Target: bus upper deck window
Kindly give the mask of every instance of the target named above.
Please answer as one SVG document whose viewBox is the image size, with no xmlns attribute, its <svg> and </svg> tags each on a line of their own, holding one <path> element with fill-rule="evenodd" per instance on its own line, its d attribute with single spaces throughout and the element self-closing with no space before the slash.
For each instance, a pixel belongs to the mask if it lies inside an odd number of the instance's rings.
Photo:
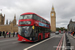
<svg viewBox="0 0 75 50">
<path fill-rule="evenodd" d="M 32 19 L 32 15 L 24 15 L 24 19 Z"/>
</svg>

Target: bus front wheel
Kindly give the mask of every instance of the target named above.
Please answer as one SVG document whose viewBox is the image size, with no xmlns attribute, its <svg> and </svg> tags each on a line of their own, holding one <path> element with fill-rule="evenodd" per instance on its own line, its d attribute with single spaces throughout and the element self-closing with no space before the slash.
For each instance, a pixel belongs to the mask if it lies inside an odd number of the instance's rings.
<svg viewBox="0 0 75 50">
<path fill-rule="evenodd" d="M 50 36 L 51 35 L 48 35 L 48 39 Z"/>
<path fill-rule="evenodd" d="M 41 36 L 39 36 L 39 41 L 41 41 Z"/>
</svg>

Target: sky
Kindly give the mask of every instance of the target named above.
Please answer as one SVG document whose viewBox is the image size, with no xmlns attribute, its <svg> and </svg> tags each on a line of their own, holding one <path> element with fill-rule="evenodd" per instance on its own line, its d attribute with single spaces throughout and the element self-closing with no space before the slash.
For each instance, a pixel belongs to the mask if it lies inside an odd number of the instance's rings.
<svg viewBox="0 0 75 50">
<path fill-rule="evenodd" d="M 71 18 L 74 22 L 75 20 L 75 0 L 0 0 L 0 9 L 2 9 L 2 14 L 4 15 L 5 13 L 5 23 L 8 18 L 8 21 L 12 21 L 14 19 L 14 15 L 16 14 L 17 24 L 19 19 L 19 18 L 22 13 L 31 12 L 33 12 L 37 14 L 51 22 L 50 14 L 52 6 L 53 4 L 56 14 L 56 27 L 63 27 L 67 28 L 67 26 L 69 23 L 69 22 Z"/>
</svg>

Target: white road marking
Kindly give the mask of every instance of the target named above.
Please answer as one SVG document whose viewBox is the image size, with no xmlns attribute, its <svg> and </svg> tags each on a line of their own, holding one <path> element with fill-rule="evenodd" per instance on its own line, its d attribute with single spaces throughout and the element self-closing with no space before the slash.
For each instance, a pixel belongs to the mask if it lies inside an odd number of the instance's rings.
<svg viewBox="0 0 75 50">
<path fill-rule="evenodd" d="M 54 37 L 62 37 L 58 35 L 57 35 Z"/>
<path fill-rule="evenodd" d="M 51 37 L 38 43 L 37 43 L 26 48 L 23 50 L 27 50 L 31 48 L 44 42 L 54 37 L 56 36 L 54 36 L 52 37 Z"/>
<path fill-rule="evenodd" d="M 17 37 L 16 39 L 12 39 L 8 40 L 9 39 L 5 40 L 0 41 L 1 42 L 5 42 L 15 40 L 17 40 Z"/>
<path fill-rule="evenodd" d="M 63 43 L 62 50 L 65 50 L 65 33 L 64 35 Z"/>
</svg>

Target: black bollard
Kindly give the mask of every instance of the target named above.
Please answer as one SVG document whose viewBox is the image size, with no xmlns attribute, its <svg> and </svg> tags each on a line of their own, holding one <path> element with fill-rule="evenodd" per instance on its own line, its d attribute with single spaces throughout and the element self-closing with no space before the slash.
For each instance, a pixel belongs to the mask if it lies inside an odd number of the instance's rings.
<svg viewBox="0 0 75 50">
<path fill-rule="evenodd" d="M 71 46 L 70 42 L 67 42 L 67 50 L 70 50 L 70 46 Z"/>
<path fill-rule="evenodd" d="M 66 39 L 68 43 L 69 40 L 70 39 Z"/>
<path fill-rule="evenodd" d="M 67 42 L 67 46 L 71 46 L 70 42 Z"/>
<path fill-rule="evenodd" d="M 67 37 L 66 41 L 66 45 L 68 41 L 69 43 L 69 39 Z"/>
</svg>

